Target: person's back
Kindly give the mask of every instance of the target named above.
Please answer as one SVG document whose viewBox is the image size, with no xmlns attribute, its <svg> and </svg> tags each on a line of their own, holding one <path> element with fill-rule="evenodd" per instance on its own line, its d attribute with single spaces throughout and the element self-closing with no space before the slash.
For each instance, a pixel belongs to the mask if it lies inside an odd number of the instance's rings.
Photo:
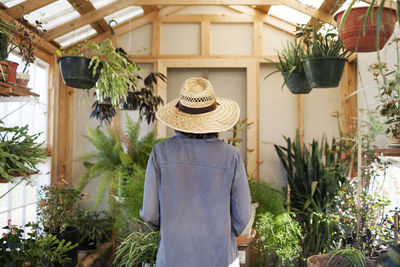
<svg viewBox="0 0 400 267">
<path fill-rule="evenodd" d="M 239 235 L 245 227 L 250 217 L 250 197 L 245 169 L 239 151 L 235 148 L 214 137 L 203 139 L 191 138 L 182 133 L 177 133 L 175 136 L 157 144 L 153 149 L 147 168 L 143 205 L 141 212 L 142 219 L 155 229 L 160 229 L 161 236 L 157 256 L 156 267 L 227 267 L 237 259 L 237 248 L 235 236 Z"/>
</svg>

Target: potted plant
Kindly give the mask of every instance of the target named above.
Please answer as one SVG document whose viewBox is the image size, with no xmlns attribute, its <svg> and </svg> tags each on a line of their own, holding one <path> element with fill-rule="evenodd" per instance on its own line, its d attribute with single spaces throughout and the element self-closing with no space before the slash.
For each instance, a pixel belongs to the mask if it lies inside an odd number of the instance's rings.
<svg viewBox="0 0 400 267">
<path fill-rule="evenodd" d="M 324 35 L 321 31 L 317 31 L 317 25 L 311 27 L 304 25 L 297 25 L 296 38 L 301 38 L 305 45 L 306 49 L 305 54 L 305 58 L 303 61 L 303 67 L 311 87 L 314 88 L 323 88 L 336 87 L 339 85 L 347 59 L 350 55 L 348 51 L 344 48 L 342 41 L 338 37 L 334 27 L 330 27 Z"/>
<path fill-rule="evenodd" d="M 10 61 L 7 61 L 8 55 L 17 47 L 15 38 L 18 33 L 20 29 L 14 21 L 6 22 L 0 19 L 0 66 L 2 71 L 7 74 L 7 82 L 16 83 L 16 72 L 18 65 L 18 63 Z M 3 75 L 3 80 L 5 77 Z"/>
<path fill-rule="evenodd" d="M 100 126 L 105 120 L 107 124 L 111 124 L 112 119 L 116 116 L 116 111 L 115 106 L 111 104 L 111 99 L 110 97 L 106 97 L 104 96 L 104 92 L 101 92 L 97 89 L 95 95 L 97 99 L 93 104 L 91 108 L 92 112 L 91 110 L 90 118 L 96 118 L 94 119 L 100 120 Z"/>
<path fill-rule="evenodd" d="M 286 84 L 290 91 L 294 94 L 306 94 L 310 92 L 312 88 L 311 87 L 308 80 L 303 68 L 302 62 L 304 57 L 304 48 L 296 38 L 293 42 L 288 42 L 286 47 L 282 51 L 277 54 L 279 62 L 277 63 L 272 60 L 266 59 L 275 66 L 277 70 L 271 73 L 264 78 L 265 81 L 270 75 L 280 71 L 284 78 L 284 83 L 282 86 Z"/>
<path fill-rule="evenodd" d="M 32 135 L 28 134 L 28 125 L 21 127 L 17 126 L 13 127 L 5 127 L 3 123 L 0 120 L 0 177 L 8 181 L 13 182 L 13 178 L 16 176 L 21 176 L 26 178 L 29 174 L 38 172 L 37 164 L 41 163 L 43 159 L 47 156 L 45 149 L 41 147 L 43 143 L 38 143 L 37 141 L 41 133 Z"/>
<path fill-rule="evenodd" d="M 36 21 L 36 29 L 32 26 L 23 18 L 20 19 L 24 22 L 24 27 L 20 27 L 20 29 L 17 34 L 18 40 L 17 46 L 18 50 L 18 54 L 21 58 L 24 63 L 24 67 L 22 72 L 17 72 L 16 79 L 16 83 L 24 87 L 26 87 L 30 79 L 29 70 L 29 65 L 35 61 L 35 57 L 34 53 L 40 41 L 40 35 L 45 31 L 41 22 Z"/>
<path fill-rule="evenodd" d="M 79 228 L 75 226 L 71 226 L 70 223 L 74 221 L 74 212 L 76 207 L 77 201 L 81 199 L 81 195 L 79 191 L 75 189 L 67 183 L 63 176 L 58 176 L 53 184 L 41 188 L 41 197 L 38 202 L 38 215 L 45 231 L 49 234 L 55 235 L 59 239 L 69 241 L 73 244 L 79 243 Z M 67 255 L 71 260 L 68 266 L 75 266 L 77 263 L 78 249 L 77 247 L 67 253 Z"/>
<path fill-rule="evenodd" d="M 309 267 L 332 266 L 351 266 L 364 267 L 371 266 L 369 267 L 378 266 L 371 260 L 367 259 L 363 253 L 359 250 L 351 248 L 346 248 L 348 249 L 337 250 L 326 254 L 314 255 L 307 259 L 307 264 Z"/>
<path fill-rule="evenodd" d="M 395 23 L 397 19 L 396 10 L 390 8 L 374 6 L 359 7 L 351 8 L 355 1 L 353 1 L 348 9 L 340 12 L 335 15 L 334 18 L 339 28 L 339 36 L 347 50 L 354 52 L 371 52 L 382 49 L 392 34 L 394 30 Z"/>
<path fill-rule="evenodd" d="M 80 239 L 79 246 L 79 250 L 91 250 L 96 249 L 98 244 L 105 241 L 109 240 L 112 234 L 112 222 L 111 218 L 108 213 L 104 212 L 92 211 L 80 209 L 75 210 L 75 225 L 79 227 Z"/>
<path fill-rule="evenodd" d="M 36 224 L 27 223 L 26 227 L 31 227 L 32 231 L 26 233 L 26 237 L 23 237 L 24 232 L 21 228 L 11 224 L 10 220 L 7 226 L 2 228 L 7 231 L 0 239 L 0 261 L 2 265 L 7 267 L 16 266 L 43 266 L 44 262 L 52 261 L 59 264 L 63 264 L 69 261 L 65 254 L 65 253 L 77 246 L 68 242 L 68 243 L 58 240 L 56 236 L 50 234 L 48 235 L 43 235 L 39 233 L 39 226 Z"/>
</svg>

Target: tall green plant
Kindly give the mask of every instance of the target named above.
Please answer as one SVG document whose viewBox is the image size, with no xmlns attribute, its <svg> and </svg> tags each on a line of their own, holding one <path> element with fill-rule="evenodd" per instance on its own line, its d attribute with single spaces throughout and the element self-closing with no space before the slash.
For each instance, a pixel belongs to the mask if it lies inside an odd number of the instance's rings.
<svg viewBox="0 0 400 267">
<path fill-rule="evenodd" d="M 336 227 L 333 220 L 329 216 L 329 208 L 334 204 L 335 196 L 338 191 L 346 180 L 346 176 L 349 171 L 350 165 L 350 160 L 347 154 L 349 147 L 347 143 L 343 140 L 337 141 L 334 137 L 329 145 L 325 136 L 320 143 L 314 139 L 310 145 L 301 145 L 298 133 L 294 142 L 289 138 L 285 138 L 287 147 L 275 145 L 276 151 L 287 173 L 288 182 L 290 186 L 291 209 L 296 213 L 298 219 L 302 224 L 305 237 L 304 244 L 304 251 L 306 256 L 320 253 L 331 246 L 333 241 L 332 236 Z M 317 237 L 324 237 L 322 240 Z"/>
</svg>

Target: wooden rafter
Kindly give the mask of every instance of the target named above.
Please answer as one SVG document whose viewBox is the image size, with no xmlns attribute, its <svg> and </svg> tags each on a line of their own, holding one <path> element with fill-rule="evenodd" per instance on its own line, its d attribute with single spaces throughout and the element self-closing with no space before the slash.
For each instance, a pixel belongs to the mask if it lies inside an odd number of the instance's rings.
<svg viewBox="0 0 400 267">
<path fill-rule="evenodd" d="M 42 37 L 38 36 L 37 37 L 41 39 L 40 40 L 39 44 L 39 48 L 46 52 L 50 54 L 55 54 L 57 49 L 58 48 L 48 42 L 46 42 Z M 0 19 L 7 22 L 14 20 L 15 22 L 15 19 L 10 16 L 3 11 L 0 11 Z M 16 23 L 20 26 L 25 27 L 25 26 L 17 22 Z"/>
<path fill-rule="evenodd" d="M 86 14 L 90 13 L 96 10 L 96 9 L 90 1 L 84 0 L 68 0 L 68 1 L 72 6 L 73 8 L 79 12 L 82 16 Z M 102 33 L 108 31 L 109 29 L 107 22 L 102 18 L 97 20 L 90 23 L 93 28 L 99 33 Z"/>
<path fill-rule="evenodd" d="M 322 21 L 326 21 L 329 15 L 329 10 L 331 9 L 316 9 L 297 0 L 281 0 L 281 4 L 294 9 L 312 17 L 312 18 L 321 20 Z"/>
<path fill-rule="evenodd" d="M 281 0 L 135 0 L 130 2 L 135 5 L 146 6 L 150 5 L 151 6 L 209 6 L 219 6 L 240 5 L 247 5 L 251 6 L 253 5 L 257 6 L 262 5 L 276 5 L 281 4 Z"/>
<path fill-rule="evenodd" d="M 273 16 L 268 15 L 253 8 L 245 6 L 229 6 L 232 10 L 252 16 L 257 20 L 263 21 L 264 22 L 269 25 L 284 31 L 293 35 L 295 31 L 296 27 L 295 25 L 288 22 L 280 19 Z"/>
<path fill-rule="evenodd" d="M 22 17 L 23 14 L 27 14 L 30 13 L 51 3 L 55 1 L 53 0 L 28 0 L 21 3 L 7 9 L 6 10 L 5 12 L 9 15 L 14 18 L 18 18 Z"/>
<path fill-rule="evenodd" d="M 113 3 L 98 9 L 94 10 L 83 15 L 75 19 L 64 24 L 54 28 L 48 31 L 43 35 L 46 40 L 51 40 L 57 37 L 67 33 L 75 29 L 98 21 L 104 17 L 117 11 L 125 8 L 132 5 L 129 1 L 121 1 L 119 2 L 113 2 Z M 108 24 L 107 27 L 108 29 Z"/>
<path fill-rule="evenodd" d="M 319 9 L 322 12 L 326 12 L 329 14 L 323 21 L 327 23 L 332 23 L 332 18 L 334 14 L 342 5 L 345 1 L 346 0 L 325 0 L 321 5 Z M 317 21 L 318 20 L 314 17 L 313 16 L 307 24 L 310 25 L 315 25 L 315 24 Z"/>
<path fill-rule="evenodd" d="M 261 6 L 256 6 L 255 9 L 260 11 L 261 12 L 266 13 L 264 14 L 268 14 L 269 11 L 271 6 L 269 5 L 259 5 Z"/>
</svg>

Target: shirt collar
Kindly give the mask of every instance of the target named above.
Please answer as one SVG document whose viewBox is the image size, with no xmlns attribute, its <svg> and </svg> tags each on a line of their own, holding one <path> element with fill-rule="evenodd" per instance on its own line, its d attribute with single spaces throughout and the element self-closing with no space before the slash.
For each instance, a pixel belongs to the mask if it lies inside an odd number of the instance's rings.
<svg viewBox="0 0 400 267">
<path fill-rule="evenodd" d="M 175 135 L 176 137 L 183 138 L 190 138 L 188 137 L 182 133 L 181 132 L 177 132 Z M 215 141 L 219 140 L 219 139 L 215 137 L 210 137 L 212 138 L 202 139 L 204 140 L 211 141 Z M 196 139 L 199 140 L 203 140 L 201 139 Z"/>
</svg>

